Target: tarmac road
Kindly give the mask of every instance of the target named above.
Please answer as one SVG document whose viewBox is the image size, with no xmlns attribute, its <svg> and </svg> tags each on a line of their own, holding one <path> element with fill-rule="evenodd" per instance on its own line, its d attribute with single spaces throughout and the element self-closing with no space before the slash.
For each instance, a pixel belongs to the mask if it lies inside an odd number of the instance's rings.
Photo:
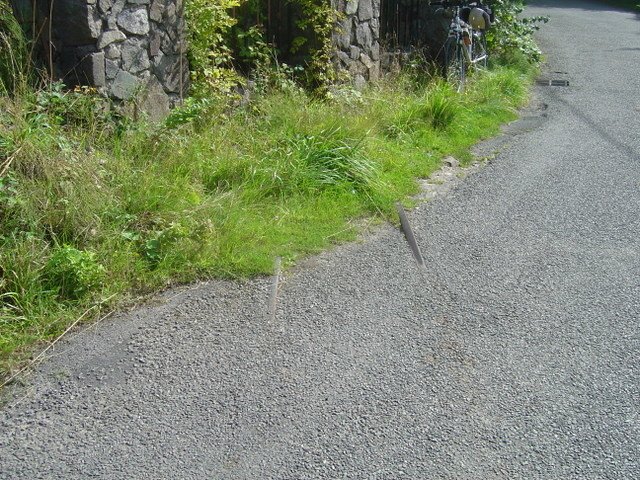
<svg viewBox="0 0 640 480">
<path fill-rule="evenodd" d="M 501 150 L 488 165 L 449 192 L 411 212 L 410 219 L 425 258 L 426 272 L 421 274 L 401 233 L 388 225 L 361 241 L 308 260 L 281 284 L 276 316 L 268 316 L 269 278 L 238 284 L 212 281 L 87 330 L 64 342 L 33 378 L 20 401 L 0 411 L 0 478 L 5 479 L 558 479 L 639 479 L 640 475 L 640 25 L 637 16 L 585 1 L 534 2 L 528 13 L 552 16 L 539 38 L 548 60 L 545 77 L 569 80 L 569 87 L 537 87 L 537 108 L 501 138 L 480 148 L 488 151 L 500 144 Z"/>
</svg>

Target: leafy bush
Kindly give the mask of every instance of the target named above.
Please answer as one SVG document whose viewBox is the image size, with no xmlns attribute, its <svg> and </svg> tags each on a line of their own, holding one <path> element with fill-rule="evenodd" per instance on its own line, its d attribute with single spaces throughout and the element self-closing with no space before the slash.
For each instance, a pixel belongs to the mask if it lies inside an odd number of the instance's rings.
<svg viewBox="0 0 640 480">
<path fill-rule="evenodd" d="M 510 51 L 515 50 L 522 53 L 533 62 L 540 61 L 541 53 L 533 38 L 533 33 L 540 28 L 538 24 L 548 22 L 549 18 L 545 16 L 527 17 L 523 18 L 519 17 L 524 8 L 524 0 L 492 0 L 491 5 L 496 17 L 496 23 L 486 32 L 490 50 L 501 55 L 508 55 Z"/>
<path fill-rule="evenodd" d="M 32 116 L 44 115 L 50 123 L 63 126 L 72 126 L 101 131 L 106 128 L 110 132 L 117 128 L 120 117 L 113 108 L 110 101 L 98 93 L 94 87 L 76 87 L 72 90 L 67 90 L 63 82 L 55 82 L 36 92 L 32 112 Z"/>
<path fill-rule="evenodd" d="M 105 268 L 97 262 L 94 253 L 80 250 L 68 245 L 64 245 L 55 249 L 45 266 L 44 273 L 46 288 L 55 292 L 61 299 L 70 300 L 77 300 L 89 294 L 102 283 Z"/>
<path fill-rule="evenodd" d="M 225 96 L 231 94 L 233 88 L 242 80 L 232 66 L 232 53 L 226 37 L 229 31 L 237 22 L 229 13 L 234 8 L 240 6 L 243 0 L 188 0 L 185 4 L 189 43 L 189 61 L 193 85 L 192 94 L 199 97 L 214 96 Z"/>
<path fill-rule="evenodd" d="M 209 109 L 213 107 L 214 102 L 209 98 L 200 98 L 190 97 L 184 100 L 184 104 L 173 109 L 171 111 L 164 122 L 164 126 L 169 129 L 173 129 L 183 125 L 187 125 L 193 123 L 202 118 Z"/>
</svg>

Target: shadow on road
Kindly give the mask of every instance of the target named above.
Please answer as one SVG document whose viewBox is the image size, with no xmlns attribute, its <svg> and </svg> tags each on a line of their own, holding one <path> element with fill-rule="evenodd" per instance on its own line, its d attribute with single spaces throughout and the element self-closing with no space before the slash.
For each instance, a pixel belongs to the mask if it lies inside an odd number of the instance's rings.
<svg viewBox="0 0 640 480">
<path fill-rule="evenodd" d="M 566 0 L 561 2 L 546 0 L 531 0 L 527 2 L 528 6 L 543 8 L 549 8 L 568 9 L 566 8 L 578 9 L 588 11 L 617 11 L 622 12 L 635 13 L 638 20 L 640 20 L 640 13 L 638 10 L 634 10 L 630 7 L 626 8 L 623 6 L 611 4 L 612 3 L 584 0 Z"/>
<path fill-rule="evenodd" d="M 585 124 L 598 136 L 613 147 L 630 160 L 636 163 L 640 157 L 640 151 L 632 146 L 625 143 L 614 137 L 603 128 L 600 123 L 595 120 L 586 113 L 560 96 L 561 95 L 551 94 L 555 101 L 565 106 L 578 118 Z"/>
</svg>

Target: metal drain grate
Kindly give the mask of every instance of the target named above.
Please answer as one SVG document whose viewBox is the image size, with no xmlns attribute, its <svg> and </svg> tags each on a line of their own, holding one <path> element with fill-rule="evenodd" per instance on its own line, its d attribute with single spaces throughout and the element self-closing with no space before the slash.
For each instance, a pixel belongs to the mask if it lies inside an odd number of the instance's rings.
<svg viewBox="0 0 640 480">
<path fill-rule="evenodd" d="M 552 86 L 567 87 L 569 86 L 569 82 L 568 80 L 546 79 L 538 79 L 536 82 L 537 85 L 544 86 Z"/>
</svg>

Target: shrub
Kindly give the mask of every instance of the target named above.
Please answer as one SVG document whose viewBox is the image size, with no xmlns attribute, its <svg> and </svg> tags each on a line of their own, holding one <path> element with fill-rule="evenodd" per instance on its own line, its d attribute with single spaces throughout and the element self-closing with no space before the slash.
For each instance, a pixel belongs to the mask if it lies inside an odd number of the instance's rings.
<svg viewBox="0 0 640 480">
<path fill-rule="evenodd" d="M 538 62 L 541 58 L 541 53 L 533 38 L 533 33 L 539 29 L 539 24 L 548 22 L 549 18 L 545 16 L 529 17 L 522 18 L 520 15 L 524 8 L 524 0 L 494 0 L 491 4 L 496 17 L 496 22 L 488 31 L 487 38 L 490 50 L 502 55 L 508 54 L 514 50 L 522 53 L 533 62 Z"/>
<path fill-rule="evenodd" d="M 76 300 L 82 298 L 101 285 L 104 275 L 104 267 L 97 262 L 94 253 L 80 250 L 68 245 L 64 245 L 55 249 L 46 264 L 43 273 L 45 280 L 46 288 L 55 292 L 63 300 Z"/>
<path fill-rule="evenodd" d="M 227 36 L 236 21 L 230 14 L 231 10 L 241 5 L 242 0 L 188 0 L 185 5 L 188 29 L 190 70 L 193 83 L 193 94 L 198 97 L 215 96 L 225 96 L 230 94 L 235 86 L 241 81 L 240 77 L 233 68 L 232 61 L 232 52 L 228 45 Z"/>
</svg>

